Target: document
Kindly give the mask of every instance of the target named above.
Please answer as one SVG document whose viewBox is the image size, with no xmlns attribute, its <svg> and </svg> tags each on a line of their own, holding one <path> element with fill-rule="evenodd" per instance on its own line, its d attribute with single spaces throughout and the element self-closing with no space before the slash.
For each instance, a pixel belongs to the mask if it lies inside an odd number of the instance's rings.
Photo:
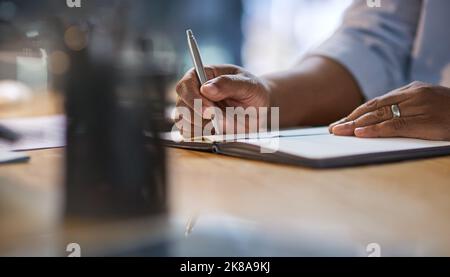
<svg viewBox="0 0 450 277">
<path fill-rule="evenodd" d="M 242 140 L 238 141 L 253 145 L 264 147 L 278 147 L 274 150 L 295 156 L 299 156 L 311 159 L 324 159 L 344 157 L 348 156 L 365 155 L 376 153 L 383 153 L 397 151 L 409 151 L 421 149 L 430 149 L 438 147 L 450 146 L 450 142 L 444 142 L 420 140 L 415 139 L 393 138 L 365 139 L 353 137 L 349 137 L 335 136 L 328 133 L 328 130 L 324 130 L 323 134 L 319 135 L 300 136 L 280 137 L 278 144 L 274 143 L 266 143 L 267 139 L 249 140 Z"/>
<path fill-rule="evenodd" d="M 4 125 L 22 136 L 17 142 L 11 143 L 0 140 L 0 151 L 26 151 L 35 150 L 64 147 L 66 145 L 65 134 L 66 127 L 65 116 L 61 115 L 54 116 L 50 116 L 12 119 L 0 120 L 0 124 Z"/>
<path fill-rule="evenodd" d="M 27 155 L 20 153 L 13 152 L 3 151 L 0 150 L 0 164 L 14 163 L 19 162 L 24 162 L 29 160 L 29 158 Z"/>
</svg>

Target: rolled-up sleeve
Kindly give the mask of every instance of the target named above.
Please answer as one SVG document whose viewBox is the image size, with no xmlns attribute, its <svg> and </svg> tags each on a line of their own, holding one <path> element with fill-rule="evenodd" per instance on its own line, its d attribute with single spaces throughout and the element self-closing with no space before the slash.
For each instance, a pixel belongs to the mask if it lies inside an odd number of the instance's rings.
<svg viewBox="0 0 450 277">
<path fill-rule="evenodd" d="M 366 0 L 355 0 L 351 7 L 347 11 L 342 25 L 332 37 L 309 54 L 328 57 L 340 63 L 350 71 L 358 83 L 366 99 L 372 99 L 404 85 L 409 80 L 409 66 L 411 59 L 411 55 L 420 17 L 422 5 L 422 0 L 381 0 L 381 7 L 369 7 Z"/>
</svg>

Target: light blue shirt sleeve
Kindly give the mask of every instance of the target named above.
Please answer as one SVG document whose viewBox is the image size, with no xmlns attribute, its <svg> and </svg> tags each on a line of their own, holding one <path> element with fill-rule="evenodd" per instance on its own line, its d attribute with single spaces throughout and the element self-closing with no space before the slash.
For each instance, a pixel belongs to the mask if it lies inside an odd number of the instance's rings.
<svg viewBox="0 0 450 277">
<path fill-rule="evenodd" d="M 366 0 L 355 0 L 351 7 L 347 11 L 342 25 L 332 37 L 310 54 L 324 56 L 337 61 L 350 71 L 358 83 L 366 99 L 372 99 L 404 85 L 408 81 L 411 55 L 416 35 L 422 7 L 422 0 L 381 0 L 381 7 L 369 7 Z"/>
</svg>

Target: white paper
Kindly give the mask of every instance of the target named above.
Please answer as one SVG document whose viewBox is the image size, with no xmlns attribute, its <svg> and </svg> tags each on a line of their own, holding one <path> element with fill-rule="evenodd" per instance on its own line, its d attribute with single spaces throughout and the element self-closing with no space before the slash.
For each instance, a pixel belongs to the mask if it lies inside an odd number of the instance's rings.
<svg viewBox="0 0 450 277">
<path fill-rule="evenodd" d="M 0 164 L 2 164 L 19 161 L 24 161 L 29 157 L 26 155 L 21 153 L 9 152 L 4 151 L 0 151 Z"/>
<path fill-rule="evenodd" d="M 65 134 L 66 124 L 64 115 L 58 115 L 56 116 L 51 116 L 13 119 L 0 120 L 0 124 L 4 125 L 22 136 L 20 140 L 14 143 L 10 143 L 6 141 L 0 140 L 0 150 L 17 151 L 24 151 L 44 149 L 64 147 L 66 145 Z"/>
<path fill-rule="evenodd" d="M 408 150 L 422 149 L 438 147 L 450 146 L 450 142 L 444 142 L 409 139 L 398 138 L 374 139 L 367 139 L 352 137 L 341 137 L 327 134 L 329 135 L 317 135 L 293 137 L 281 137 L 278 144 L 273 144 L 279 149 L 269 149 L 278 152 L 311 159 L 321 159 L 343 157 L 367 154 L 382 153 L 397 151 Z M 242 142 L 264 147 L 271 144 L 266 141 L 269 139 L 261 139 L 259 140 L 242 140 Z"/>
</svg>

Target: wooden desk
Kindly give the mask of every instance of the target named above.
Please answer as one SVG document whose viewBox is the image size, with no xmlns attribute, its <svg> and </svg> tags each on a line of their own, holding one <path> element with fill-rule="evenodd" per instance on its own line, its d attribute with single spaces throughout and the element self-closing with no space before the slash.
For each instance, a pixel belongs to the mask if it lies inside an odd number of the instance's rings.
<svg viewBox="0 0 450 277">
<path fill-rule="evenodd" d="M 375 242 L 388 249 L 403 248 L 410 255 L 450 255 L 450 157 L 384 165 L 332 170 L 315 170 L 298 167 L 284 166 L 224 157 L 216 155 L 172 149 L 168 149 L 170 185 L 170 200 L 172 214 L 187 218 L 193 214 L 207 215 L 224 214 L 295 232 L 310 232 L 343 239 L 348 239 L 364 247 L 369 243 Z M 62 183 L 62 166 L 64 149 L 31 152 L 31 163 L 5 166 L 0 167 L 0 188 L 13 187 L 23 190 L 40 191 L 58 190 Z"/>
</svg>

